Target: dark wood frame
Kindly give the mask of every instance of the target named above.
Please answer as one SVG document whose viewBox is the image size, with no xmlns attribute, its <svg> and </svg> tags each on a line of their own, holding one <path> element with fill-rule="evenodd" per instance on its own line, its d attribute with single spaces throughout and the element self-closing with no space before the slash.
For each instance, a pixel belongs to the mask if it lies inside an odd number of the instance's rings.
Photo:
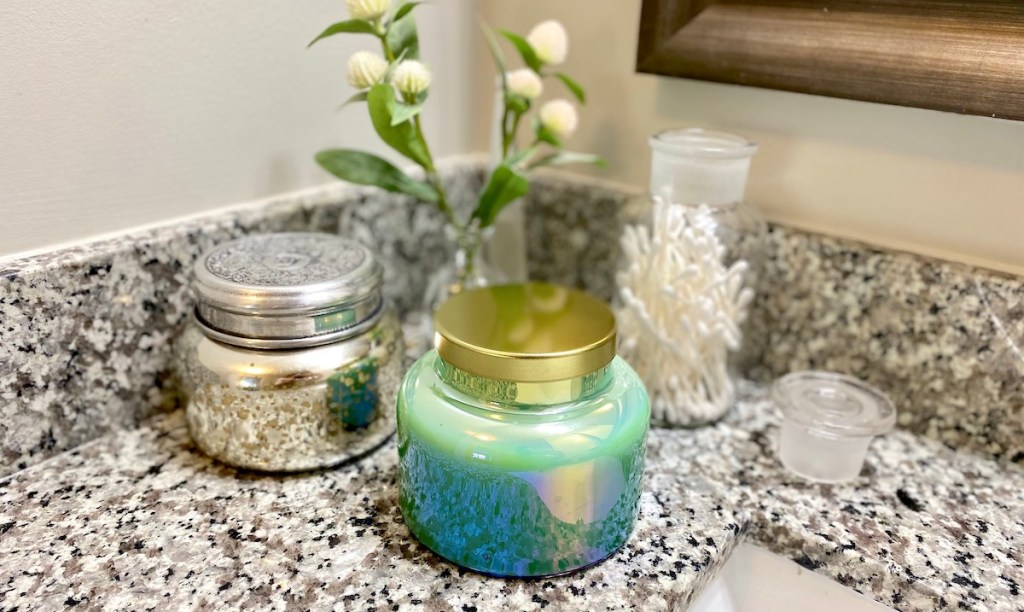
<svg viewBox="0 0 1024 612">
<path fill-rule="evenodd" d="M 970 114 L 1024 120 L 1024 0 L 837 0 L 833 1 L 771 0 L 643 0 L 637 59 L 637 71 Z"/>
</svg>

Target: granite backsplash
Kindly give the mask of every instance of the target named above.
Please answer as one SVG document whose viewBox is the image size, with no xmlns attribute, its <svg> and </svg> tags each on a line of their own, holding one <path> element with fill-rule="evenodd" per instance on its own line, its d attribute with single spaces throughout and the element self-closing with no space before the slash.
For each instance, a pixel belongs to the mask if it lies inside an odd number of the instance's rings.
<svg viewBox="0 0 1024 612">
<path fill-rule="evenodd" d="M 751 309 L 741 362 L 745 376 L 764 383 L 791 371 L 810 369 L 835 371 L 861 377 L 891 395 L 899 410 L 899 425 L 949 445 L 1024 465 L 1024 279 L 905 253 L 882 250 L 859 243 L 774 225 L 769 228 L 767 253 L 759 295 Z M 633 193 L 584 180 L 547 175 L 534 183 L 527 209 L 530 277 L 581 286 L 606 299 L 614 298 L 621 226 L 643 217 L 643 200 Z"/>
<path fill-rule="evenodd" d="M 378 249 L 387 268 L 387 293 L 403 313 L 418 307 L 430 273 L 452 256 L 440 216 L 430 207 L 416 206 L 407 198 L 344 185 L 333 186 L 104 241 L 0 263 L 0 477 L 120 428 L 131 428 L 156 411 L 176 405 L 176 394 L 169 374 L 171 340 L 189 314 L 188 276 L 193 261 L 212 245 L 244 234 L 287 230 L 340 231 Z M 901 409 L 900 425 L 948 444 L 1024 464 L 1024 304 L 1024 280 L 781 227 L 771 227 L 764 291 L 752 311 L 744 362 L 749 376 L 764 381 L 794 369 L 828 369 L 860 376 L 892 394 Z M 526 200 L 531 276 L 579 286 L 605 298 L 612 298 L 621 224 L 638 218 L 643 207 L 635 193 L 564 175 L 539 176 Z M 483 184 L 482 164 L 478 158 L 452 159 L 442 168 L 454 200 L 467 205 Z"/>
<path fill-rule="evenodd" d="M 429 273 L 454 255 L 443 235 L 443 217 L 429 206 L 414 206 L 410 198 L 382 193 L 378 190 L 339 184 L 181 223 L 26 258 L 0 263 L 0 477 L 117 429 L 134 427 L 158 410 L 173 408 L 178 402 L 170 371 L 173 338 L 189 316 L 192 304 L 188 288 L 191 266 L 199 255 L 215 244 L 247 234 L 280 231 L 343 231 L 373 247 L 385 262 L 385 293 L 402 312 L 419 305 Z M 441 167 L 454 205 L 469 204 L 482 185 L 481 163 L 475 158 L 450 160 Z"/>
</svg>

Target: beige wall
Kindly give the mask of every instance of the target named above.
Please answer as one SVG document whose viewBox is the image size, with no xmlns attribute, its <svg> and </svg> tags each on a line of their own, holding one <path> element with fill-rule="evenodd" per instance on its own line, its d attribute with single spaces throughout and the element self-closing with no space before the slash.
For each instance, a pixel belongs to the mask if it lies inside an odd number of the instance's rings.
<svg viewBox="0 0 1024 612">
<path fill-rule="evenodd" d="M 571 38 L 570 57 L 565 69 L 589 89 L 590 102 L 582 113 L 580 130 L 568 145 L 573 149 L 600 153 L 608 158 L 610 168 L 593 173 L 640 188 L 646 187 L 649 164 L 646 137 L 662 129 L 682 125 L 697 125 L 739 132 L 759 142 L 761 148 L 754 162 L 747 196 L 775 221 L 892 247 L 1024 274 L 1024 122 L 1012 122 L 737 86 L 635 74 L 634 67 L 640 1 L 619 0 L 596 2 L 589 0 L 483 0 L 477 4 L 483 18 L 495 27 L 525 32 L 536 22 L 555 17 L 567 25 Z M 478 120 L 476 149 L 484 149 L 492 100 L 485 88 L 477 88 Z M 487 83 L 489 65 L 478 63 L 478 81 Z"/>
<path fill-rule="evenodd" d="M 312 186 L 333 180 L 310 160 L 313 152 L 332 145 L 384 150 L 359 107 L 335 113 L 334 106 L 349 94 L 342 71 L 347 54 L 373 41 L 336 39 L 309 50 L 303 49 L 311 34 L 344 12 L 337 0 L 208 3 L 195 0 L 158 4 L 114 0 L 69 4 L 13 0 L 0 4 L 4 34 L 0 39 L 0 258 Z M 525 31 L 536 22 L 553 16 L 567 24 L 573 40 L 567 70 L 587 85 L 591 98 L 572 148 L 603 153 L 611 165 L 598 175 L 643 189 L 648 179 L 647 135 L 673 125 L 700 125 L 742 132 L 762 144 L 752 172 L 749 196 L 775 221 L 1024 274 L 1024 124 L 633 73 L 639 1 L 438 0 L 417 9 L 425 58 L 434 68 L 436 80 L 424 125 L 437 155 L 488 149 L 492 105 L 491 70 L 471 6 L 491 25 Z"/>
<path fill-rule="evenodd" d="M 0 257 L 42 248 L 325 183 L 334 179 L 317 166 L 311 156 L 322 147 L 345 146 L 384 152 L 362 107 L 334 111 L 351 93 L 345 81 L 345 62 L 352 51 L 375 46 L 370 37 L 335 37 L 307 50 L 305 44 L 331 22 L 345 17 L 344 3 L 339 0 L 271 1 L 220 0 L 51 2 L 3 0 L 0 9 Z M 424 57 L 438 70 L 425 125 L 435 154 L 448 155 L 469 151 L 470 78 L 473 61 L 470 45 L 477 32 L 468 0 L 438 0 L 417 9 Z"/>
</svg>

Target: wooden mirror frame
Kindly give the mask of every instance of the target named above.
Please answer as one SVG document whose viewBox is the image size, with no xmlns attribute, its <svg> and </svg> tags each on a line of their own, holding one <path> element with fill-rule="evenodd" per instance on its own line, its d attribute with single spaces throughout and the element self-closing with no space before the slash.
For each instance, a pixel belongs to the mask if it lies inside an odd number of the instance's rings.
<svg viewBox="0 0 1024 612">
<path fill-rule="evenodd" d="M 860 100 L 1020 120 L 1024 120 L 1024 0 L 838 0 L 834 1 L 786 0 L 643 0 L 637 55 L 637 71 Z"/>
</svg>

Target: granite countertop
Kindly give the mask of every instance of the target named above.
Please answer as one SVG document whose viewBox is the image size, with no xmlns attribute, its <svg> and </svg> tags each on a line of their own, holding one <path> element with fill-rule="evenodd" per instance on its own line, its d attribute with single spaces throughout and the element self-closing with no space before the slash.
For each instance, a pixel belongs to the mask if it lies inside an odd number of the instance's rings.
<svg viewBox="0 0 1024 612">
<path fill-rule="evenodd" d="M 104 437 L 0 480 L 0 607 L 7 610 L 58 609 L 294 608 L 483 610 L 502 606 L 512 609 L 685 609 L 744 537 L 899 609 L 1024 609 L 1024 471 L 951 449 L 901 430 L 874 441 L 862 476 L 844 485 L 810 485 L 790 476 L 777 463 L 772 448 L 780 420 L 763 387 L 744 383 L 738 408 L 716 426 L 694 431 L 652 430 L 638 527 L 627 545 L 608 561 L 572 576 L 537 580 L 506 580 L 482 577 L 442 561 L 416 542 L 404 527 L 397 505 L 395 441 L 361 461 L 332 470 L 295 476 L 271 476 L 233 470 L 204 457 L 192 445 L 180 411 L 156 417 L 137 430 Z"/>
<path fill-rule="evenodd" d="M 0 590 L 0 609 L 335 608 L 542 609 L 684 608 L 712 577 L 744 537 L 899 609 L 1024 609 L 1022 564 L 1024 532 L 1024 359 L 1024 279 L 773 225 L 768 233 L 761 296 L 752 308 L 742 371 L 764 382 L 795 370 L 817 369 L 848 373 L 888 392 L 900 408 L 900 430 L 874 442 L 865 471 L 855 482 L 834 486 L 807 484 L 781 470 L 772 449 L 779 419 L 762 386 L 745 384 L 739 406 L 723 423 L 697 431 L 652 431 L 638 530 L 625 548 L 607 562 L 571 577 L 532 581 L 490 579 L 459 570 L 433 556 L 410 537 L 396 507 L 394 442 L 359 463 L 324 472 L 286 478 L 234 471 L 203 457 L 192 447 L 180 413 L 163 413 L 179 400 L 169 367 L 171 340 L 189 315 L 188 271 L 203 251 L 232 237 L 276 231 L 327 231 L 352 237 L 377 250 L 385 269 L 385 294 L 404 313 L 420 306 L 431 273 L 454 256 L 442 215 L 407 196 L 338 184 L 114 238 L 4 262 L 0 267 Z M 585 179 L 541 173 L 525 201 L 530 277 L 578 287 L 606 300 L 613 296 L 622 225 L 637 221 L 634 192 Z M 442 173 L 454 205 L 471 206 L 485 183 L 486 160 L 470 158 L 443 161 Z"/>
</svg>

